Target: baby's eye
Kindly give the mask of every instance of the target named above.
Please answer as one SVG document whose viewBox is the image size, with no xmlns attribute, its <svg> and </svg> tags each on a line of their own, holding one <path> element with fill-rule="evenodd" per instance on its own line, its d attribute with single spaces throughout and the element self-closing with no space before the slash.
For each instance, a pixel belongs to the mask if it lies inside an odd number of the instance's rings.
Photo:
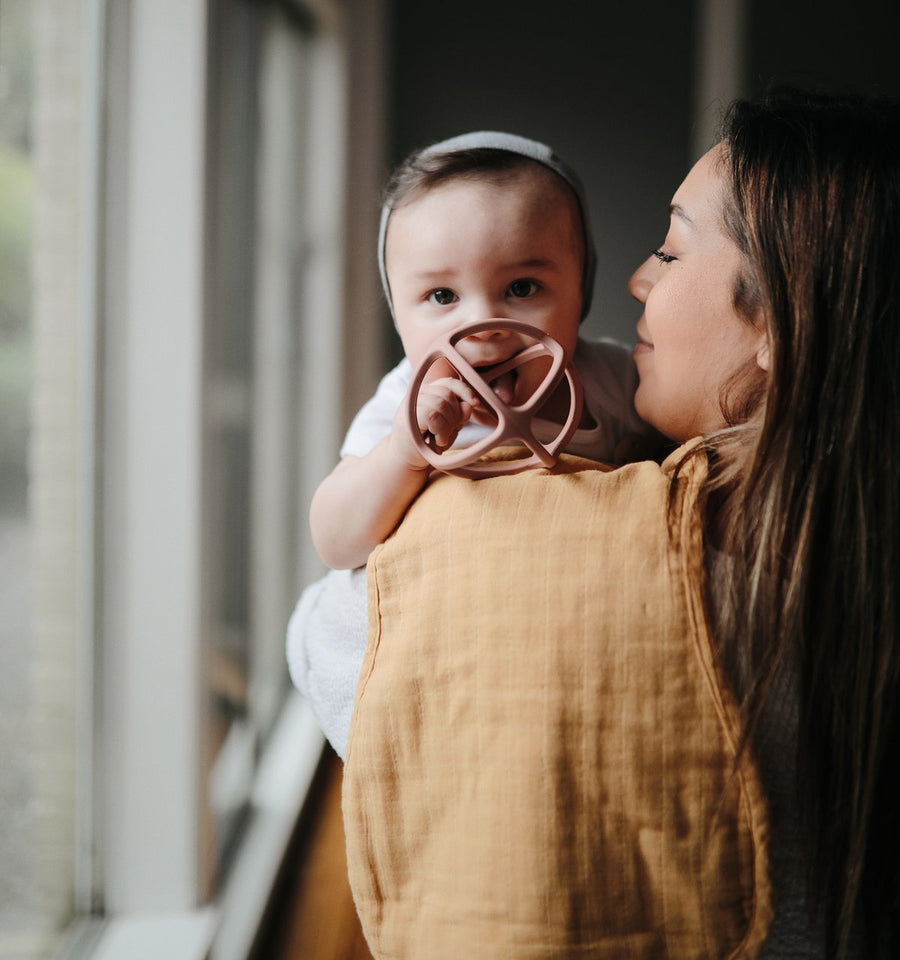
<svg viewBox="0 0 900 960">
<path fill-rule="evenodd" d="M 660 249 L 655 249 L 651 251 L 651 255 L 657 258 L 660 263 L 667 264 L 676 260 L 676 257 L 665 253 Z"/>
<path fill-rule="evenodd" d="M 428 296 L 429 301 L 441 306 L 449 305 L 458 299 L 453 291 L 448 288 L 439 288 L 432 291 Z"/>
<path fill-rule="evenodd" d="M 509 296 L 520 299 L 528 298 L 534 294 L 539 289 L 538 285 L 535 281 L 527 279 L 517 279 L 510 284 L 507 291 Z"/>
</svg>

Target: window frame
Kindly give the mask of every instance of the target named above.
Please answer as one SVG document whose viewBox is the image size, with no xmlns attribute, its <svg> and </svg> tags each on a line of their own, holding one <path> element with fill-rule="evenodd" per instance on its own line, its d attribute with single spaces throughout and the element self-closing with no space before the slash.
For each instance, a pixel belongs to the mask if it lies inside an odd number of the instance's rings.
<svg viewBox="0 0 900 960">
<path fill-rule="evenodd" d="M 247 956 L 324 745 L 309 705 L 291 691 L 278 714 L 252 786 L 252 814 L 223 888 L 211 901 L 203 895 L 202 836 L 199 813 L 202 717 L 203 341 L 206 305 L 208 59 L 211 0 L 88 0 L 85 10 L 83 124 L 87 139 L 84 230 L 86 290 L 79 309 L 87 383 L 82 398 L 90 423 L 82 442 L 82 471 L 90 493 L 79 521 L 83 536 L 79 585 L 79 751 L 75 916 L 58 956 L 116 960 L 157 957 L 227 960 Z M 315 379 L 306 389 L 326 390 L 331 416 L 312 438 L 299 426 L 311 448 L 297 495 L 299 507 L 331 459 L 359 396 L 373 387 L 379 374 L 381 350 L 348 348 L 348 307 L 365 298 L 370 309 L 352 320 L 353 337 L 378 345 L 384 331 L 373 252 L 377 213 L 368 199 L 376 195 L 383 164 L 383 3 L 280 0 L 318 26 L 332 51 L 323 71 L 346 69 L 344 122 L 349 169 L 341 168 L 347 204 L 331 242 L 346 261 L 330 268 L 344 290 L 340 324 L 313 339 Z M 336 106 L 324 92 L 319 106 L 323 114 Z"/>
</svg>

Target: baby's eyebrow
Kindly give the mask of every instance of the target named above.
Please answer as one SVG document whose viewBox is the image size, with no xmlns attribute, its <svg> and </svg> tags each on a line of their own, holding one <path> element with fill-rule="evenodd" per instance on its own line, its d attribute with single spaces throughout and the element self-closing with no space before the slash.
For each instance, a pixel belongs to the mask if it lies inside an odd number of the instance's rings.
<svg viewBox="0 0 900 960">
<path fill-rule="evenodd" d="M 415 271 L 415 277 L 420 279 L 433 280 L 449 277 L 455 277 L 459 271 L 452 268 L 438 268 L 434 269 L 424 269 Z"/>
<path fill-rule="evenodd" d="M 530 258 L 510 264 L 510 267 L 514 269 L 551 269 L 556 268 L 558 262 L 550 258 L 542 258 Z"/>
</svg>

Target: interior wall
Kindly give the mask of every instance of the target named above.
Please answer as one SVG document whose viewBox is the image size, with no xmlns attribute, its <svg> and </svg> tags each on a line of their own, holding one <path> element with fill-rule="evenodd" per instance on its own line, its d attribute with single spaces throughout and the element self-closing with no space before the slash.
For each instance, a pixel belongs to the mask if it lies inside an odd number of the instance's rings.
<svg viewBox="0 0 900 960">
<path fill-rule="evenodd" d="M 689 165 L 692 90 L 693 6 L 686 3 L 678 16 L 672 16 L 672 4 L 648 0 L 639 5 L 561 0 L 551 4 L 519 0 L 456 0 L 451 5 L 425 0 L 393 0 L 392 65 L 388 94 L 392 119 L 388 138 L 389 162 L 395 165 L 412 149 L 472 129 L 500 129 L 546 141 L 579 172 L 586 185 L 598 256 L 598 273 L 593 306 L 584 328 L 590 335 L 612 335 L 632 341 L 639 311 L 625 289 L 629 274 L 666 233 L 668 199 Z"/>
<path fill-rule="evenodd" d="M 584 328 L 589 335 L 613 335 L 632 343 L 639 311 L 625 288 L 634 267 L 664 238 L 670 196 L 706 142 L 710 109 L 718 115 L 720 106 L 697 102 L 701 55 L 708 65 L 734 48 L 740 55 L 740 92 L 753 95 L 773 82 L 867 90 L 900 96 L 896 48 L 900 30 L 900 5 L 890 0 L 819 0 L 730 0 L 726 5 L 739 35 L 733 47 L 728 36 L 708 36 L 710 21 L 720 30 L 724 18 L 714 16 L 724 0 L 646 1 L 640 4 L 576 0 L 455 0 L 451 5 L 428 0 L 392 0 L 387 97 L 389 106 L 387 157 L 392 166 L 411 149 L 470 129 L 487 128 L 515 131 L 549 143 L 578 170 L 586 184 L 599 257 L 594 306 Z M 706 118 L 694 117 L 695 106 L 707 110 Z M 399 355 L 399 342 L 392 336 L 393 355 Z"/>
<path fill-rule="evenodd" d="M 747 83 L 751 93 L 761 92 L 770 83 L 790 83 L 803 87 L 869 93 L 900 98 L 900 5 L 894 0 L 824 0 L 814 3 L 810 0 L 744 0 L 752 9 L 752 17 L 747 17 Z"/>
</svg>

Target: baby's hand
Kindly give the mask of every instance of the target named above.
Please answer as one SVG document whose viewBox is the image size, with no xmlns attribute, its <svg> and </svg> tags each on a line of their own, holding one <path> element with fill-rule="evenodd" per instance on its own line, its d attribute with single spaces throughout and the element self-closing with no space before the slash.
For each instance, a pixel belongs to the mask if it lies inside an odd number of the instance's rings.
<svg viewBox="0 0 900 960">
<path fill-rule="evenodd" d="M 482 407 L 481 401 L 470 385 L 461 380 L 449 377 L 436 380 L 421 386 L 417 399 L 416 410 L 418 428 L 428 444 L 439 452 L 449 448 L 455 440 L 460 430 L 472 416 L 474 411 Z M 395 417 L 392 442 L 396 453 L 412 466 L 420 467 L 425 466 L 426 462 L 416 447 L 409 433 L 406 417 L 407 405 L 404 401 Z"/>
</svg>

